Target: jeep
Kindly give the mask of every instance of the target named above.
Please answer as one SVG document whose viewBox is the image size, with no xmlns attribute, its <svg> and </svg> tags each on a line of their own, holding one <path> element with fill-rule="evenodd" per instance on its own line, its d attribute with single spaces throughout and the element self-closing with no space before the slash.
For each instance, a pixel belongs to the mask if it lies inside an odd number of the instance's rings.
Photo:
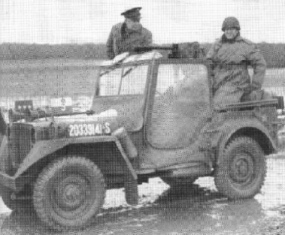
<svg viewBox="0 0 285 235">
<path fill-rule="evenodd" d="M 92 106 L 88 111 L 81 113 L 70 113 L 28 109 L 22 112 L 11 111 L 9 124 L 5 123 L 3 117 L 0 118 L 2 138 L 0 150 L 0 182 L 2 199 L 11 210 L 33 208 L 41 221 L 49 227 L 59 230 L 68 229 L 77 229 L 87 226 L 99 212 L 104 203 L 106 189 L 124 188 L 126 201 L 130 205 L 139 204 L 138 185 L 148 181 L 151 177 L 159 177 L 172 187 L 190 189 L 192 184 L 198 177 L 213 176 L 218 191 L 228 198 L 234 200 L 254 197 L 261 190 L 266 174 L 266 155 L 273 153 L 277 150 L 277 132 L 279 128 L 277 115 L 278 99 L 270 98 L 236 103 L 220 109 L 213 108 L 212 67 L 210 62 L 202 58 L 181 58 L 175 53 L 165 59 L 158 50 L 148 50 L 143 53 L 133 54 L 125 53 L 98 66 L 98 73 L 95 78 L 94 96 Z"/>
</svg>

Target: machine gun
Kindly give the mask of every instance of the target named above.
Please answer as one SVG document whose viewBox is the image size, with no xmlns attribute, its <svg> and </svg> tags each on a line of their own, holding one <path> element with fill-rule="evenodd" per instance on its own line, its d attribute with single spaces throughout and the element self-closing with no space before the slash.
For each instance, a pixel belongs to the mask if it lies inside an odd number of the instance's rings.
<svg viewBox="0 0 285 235">
<path fill-rule="evenodd" d="M 134 50 L 134 52 L 139 53 L 143 53 L 148 52 L 154 50 L 166 50 L 171 51 L 171 54 L 168 55 L 169 58 L 179 58 L 179 48 L 178 44 L 172 44 L 172 46 L 150 46 L 136 47 Z"/>
<path fill-rule="evenodd" d="M 205 56 L 205 53 L 204 48 L 202 48 L 198 42 L 190 42 L 188 43 L 172 44 L 172 46 L 150 46 L 136 47 L 134 50 L 135 53 L 144 53 L 153 50 L 165 50 L 170 51 L 170 54 L 168 54 L 168 58 L 194 58 L 196 59 L 201 58 Z"/>
<path fill-rule="evenodd" d="M 21 111 L 21 112 L 10 109 L 9 112 L 9 122 L 15 122 L 23 119 L 24 120 L 27 122 L 30 122 L 36 119 L 43 118 L 51 117 L 55 117 L 73 115 L 85 114 L 90 115 L 94 114 L 94 111 L 92 110 L 88 110 L 84 112 L 70 112 L 48 111 L 40 110 L 42 109 L 32 110 L 27 108 L 23 111 Z"/>
</svg>

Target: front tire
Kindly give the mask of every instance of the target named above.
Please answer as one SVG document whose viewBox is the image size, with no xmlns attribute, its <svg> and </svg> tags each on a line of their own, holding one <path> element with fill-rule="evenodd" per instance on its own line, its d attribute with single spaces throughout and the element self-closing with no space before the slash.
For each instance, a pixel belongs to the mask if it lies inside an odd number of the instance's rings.
<svg viewBox="0 0 285 235">
<path fill-rule="evenodd" d="M 48 226 L 56 230 L 79 229 L 88 225 L 91 221 L 92 217 L 98 213 L 104 202 L 106 190 L 104 178 L 100 170 L 93 162 L 88 159 L 80 157 L 65 157 L 51 162 L 40 174 L 35 184 L 33 198 L 34 206 L 39 218 Z"/>
<path fill-rule="evenodd" d="M 219 192 L 231 199 L 235 200 L 240 199 L 251 198 L 255 196 L 260 190 L 264 182 L 266 174 L 266 160 L 263 151 L 260 146 L 256 141 L 251 138 L 247 137 L 237 137 L 230 142 L 226 147 L 221 155 L 218 159 L 218 163 L 214 173 L 215 180 L 215 184 Z"/>
</svg>

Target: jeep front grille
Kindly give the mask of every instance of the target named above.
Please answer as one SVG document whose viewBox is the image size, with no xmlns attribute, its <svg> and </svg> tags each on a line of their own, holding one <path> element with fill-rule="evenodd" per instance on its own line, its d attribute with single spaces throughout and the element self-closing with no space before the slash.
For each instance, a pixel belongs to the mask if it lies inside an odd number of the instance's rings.
<svg viewBox="0 0 285 235">
<path fill-rule="evenodd" d="M 34 139 L 34 129 L 32 125 L 30 125 L 22 123 L 13 123 L 11 127 L 9 129 L 9 153 L 12 160 L 12 163 L 14 167 L 18 167 L 19 163 L 20 164 L 30 151 L 32 147 L 33 143 L 32 142 Z"/>
</svg>

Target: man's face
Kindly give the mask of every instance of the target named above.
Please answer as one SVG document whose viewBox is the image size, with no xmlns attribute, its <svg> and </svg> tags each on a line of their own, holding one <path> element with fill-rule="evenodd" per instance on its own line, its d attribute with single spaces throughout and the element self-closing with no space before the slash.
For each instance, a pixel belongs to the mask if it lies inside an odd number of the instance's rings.
<svg viewBox="0 0 285 235">
<path fill-rule="evenodd" d="M 136 12 L 133 12 L 129 14 L 128 14 L 127 18 L 135 22 L 140 22 L 141 18 L 141 13 L 138 11 L 134 11 Z"/>
<path fill-rule="evenodd" d="M 226 28 L 224 33 L 226 37 L 226 38 L 230 40 L 235 38 L 237 36 L 238 32 L 239 31 L 235 28 L 227 28 L 227 30 Z"/>
<path fill-rule="evenodd" d="M 137 31 L 141 30 L 142 26 L 140 22 L 139 23 L 139 19 L 137 22 L 137 20 L 135 21 L 131 19 L 126 18 L 125 23 L 126 21 L 127 28 L 133 31 Z"/>
</svg>

